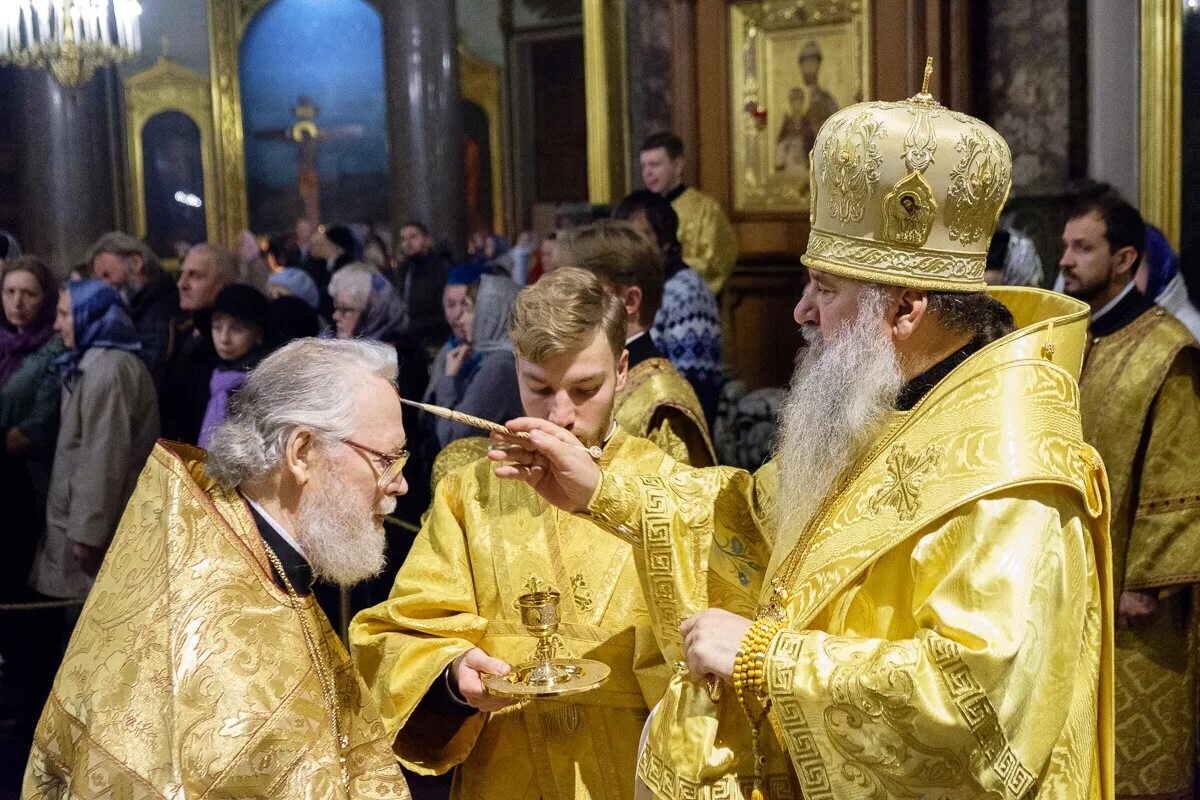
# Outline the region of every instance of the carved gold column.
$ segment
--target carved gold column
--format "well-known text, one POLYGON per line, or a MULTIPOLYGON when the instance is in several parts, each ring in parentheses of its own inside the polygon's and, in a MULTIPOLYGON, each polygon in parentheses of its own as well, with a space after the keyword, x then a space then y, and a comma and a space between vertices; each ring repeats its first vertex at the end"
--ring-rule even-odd
POLYGON ((248 226, 248 210, 244 156, 244 139, 238 59, 241 37, 247 22, 269 0, 208 0, 210 67, 211 72, 214 126, 217 134, 215 155, 217 179, 212 188, 217 208, 216 223, 209 231, 210 238, 228 246, 235 242, 239 232, 248 226))
POLYGON ((625 62, 625 0, 583 0, 584 49, 589 200, 593 203, 610 203, 620 199, 629 189, 628 175, 629 149, 625 110, 628 104, 625 62))
POLYGON ((1180 0, 1142 0, 1141 9, 1140 172, 1139 186, 1141 211, 1146 220, 1158 226, 1175 248, 1180 246, 1180 229, 1182 154, 1182 21, 1180 0))

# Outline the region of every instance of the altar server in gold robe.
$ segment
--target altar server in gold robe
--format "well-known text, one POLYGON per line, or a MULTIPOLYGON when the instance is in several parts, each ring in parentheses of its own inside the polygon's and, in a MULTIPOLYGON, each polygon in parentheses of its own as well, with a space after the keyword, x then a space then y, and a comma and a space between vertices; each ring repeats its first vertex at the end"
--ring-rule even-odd
POLYGON ((1144 247, 1145 225, 1137 209, 1116 195, 1108 194, 1082 199, 1064 228, 1062 267, 1065 292, 1090 304, 1090 340, 1081 381, 1081 404, 1085 437, 1103 456, 1110 482, 1113 508, 1111 530, 1117 612, 1115 660, 1116 789, 1118 797, 1192 798, 1196 747, 1196 658, 1188 638, 1195 625, 1195 586, 1200 577, 1200 348, 1184 325, 1136 289, 1133 278, 1144 247))
POLYGON ((734 268, 738 252, 735 232, 720 205, 713 197, 683 182, 685 161, 683 141, 674 133, 662 132, 650 136, 643 142, 640 154, 642 177, 646 188, 663 196, 671 203, 679 218, 678 234, 685 262, 703 277, 714 295, 719 295, 734 268))
POLYGON ((378 573, 384 562, 383 519, 404 491, 405 433, 395 389, 396 357, 392 347, 363 341, 304 339, 275 352, 247 377, 230 418, 214 432, 210 451, 160 442, 147 461, 85 606, 36 731, 22 792, 24 798, 115 797, 407 798, 409 793, 367 689, 310 592, 315 577, 347 586, 378 573))
POLYGON ((651 720, 638 774, 655 797, 884 798, 1111 798, 1111 617, 1106 484, 1101 460, 1082 437, 1077 394, 1088 308, 1078 301, 1024 288, 984 294, 984 255, 1010 183, 1010 155, 1002 138, 978 120, 950 111, 923 92, 906 102, 859 104, 836 113, 822 128, 813 153, 813 230, 803 259, 812 278, 794 313, 812 346, 799 366, 782 414, 778 457, 758 477, 727 468, 640 475, 613 472, 576 457, 568 434, 539 420, 515 420, 514 427, 535 431, 526 455, 492 452, 521 463, 498 465, 497 474, 529 483, 558 506, 575 512, 635 546, 665 657, 685 659, 690 674, 676 676, 651 720), (893 211, 914 207, 914 222, 892 228, 893 211), (728 588, 742 585, 742 599, 731 604, 728 588))
MULTIPOLYGON (((441 774, 456 767, 451 797, 517 800, 631 800, 638 740, 650 707, 660 699, 669 676, 651 628, 632 547, 586 520, 557 510, 527 486, 497 479, 484 458, 439 478, 428 516, 384 603, 357 614, 351 626, 352 653, 382 709, 385 728, 402 765, 420 774, 441 774), (516 601, 521 594, 549 587, 561 592, 560 656, 596 659, 612 668, 607 684, 586 694, 518 705, 483 690, 480 673, 502 674, 532 657, 536 642, 522 625, 516 601)), ((517 295, 511 331, 521 396, 526 412, 572 431, 579 440, 604 447, 599 463, 617 473, 653 473, 672 461, 648 440, 631 436, 613 422, 614 399, 625 380, 626 307, 586 271, 562 267, 517 295)))
POLYGON ((603 220, 571 231, 559 239, 555 257, 560 265, 584 269, 596 275, 606 289, 621 300, 626 310, 628 367, 625 383, 616 396, 615 416, 618 423, 629 432, 652 440, 676 460, 696 466, 712 466, 716 460, 704 413, 694 389, 654 344, 649 333, 662 301, 664 284, 664 258, 660 249, 645 233, 631 223, 614 220, 603 220))

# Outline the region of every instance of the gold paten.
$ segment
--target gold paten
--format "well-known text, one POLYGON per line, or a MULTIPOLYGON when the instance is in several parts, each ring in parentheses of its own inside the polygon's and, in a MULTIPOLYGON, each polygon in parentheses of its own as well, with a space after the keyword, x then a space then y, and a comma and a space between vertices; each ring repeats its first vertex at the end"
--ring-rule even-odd
POLYGON ((538 640, 530 661, 514 666, 507 675, 488 675, 482 682, 489 692, 502 696, 524 699, 550 698, 578 694, 596 689, 608 679, 610 668, 605 664, 590 659, 558 658, 559 592, 553 589, 522 594, 517 601, 522 623, 529 633, 538 640))

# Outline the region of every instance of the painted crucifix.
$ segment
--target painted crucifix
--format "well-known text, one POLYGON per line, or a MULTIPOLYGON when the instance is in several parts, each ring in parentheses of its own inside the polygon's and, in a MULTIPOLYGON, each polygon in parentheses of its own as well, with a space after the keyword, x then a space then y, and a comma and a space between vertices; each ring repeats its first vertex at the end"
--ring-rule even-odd
POLYGON ((297 190, 303 206, 303 217, 314 224, 320 224, 320 191, 318 161, 319 147, 323 143, 362 137, 364 130, 363 126, 354 124, 336 126, 318 127, 316 120, 320 110, 311 98, 301 96, 293 108, 295 123, 289 128, 261 130, 256 132, 257 138, 295 143, 298 147, 297 190))

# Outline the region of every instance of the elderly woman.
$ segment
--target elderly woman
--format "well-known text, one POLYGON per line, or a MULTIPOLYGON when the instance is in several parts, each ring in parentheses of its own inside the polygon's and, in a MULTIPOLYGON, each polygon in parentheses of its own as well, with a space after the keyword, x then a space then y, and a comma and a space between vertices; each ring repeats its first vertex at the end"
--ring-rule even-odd
MULTIPOLYGON (((441 372, 427 394, 433 403, 500 423, 524 415, 516 378, 515 361, 508 333, 512 309, 518 289, 506 276, 484 275, 466 288, 467 301, 451 328, 466 341, 445 353, 441 372)), ((453 421, 439 419, 436 425, 437 440, 442 447, 459 438, 478 435, 477 429, 453 421)))
POLYGON ((330 278, 329 294, 333 301, 333 318, 336 338, 363 338, 390 342, 402 329, 406 314, 404 305, 392 284, 372 266, 359 262, 345 266, 330 278))
POLYGON ((57 598, 78 598, 87 594, 142 467, 159 433, 159 418, 154 385, 148 370, 138 354, 141 348, 137 332, 117 291, 97 278, 71 282, 59 297, 55 326, 67 351, 58 360, 64 396, 48 500, 47 527, 38 551, 30 581, 38 593, 57 598))

